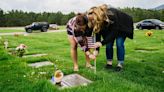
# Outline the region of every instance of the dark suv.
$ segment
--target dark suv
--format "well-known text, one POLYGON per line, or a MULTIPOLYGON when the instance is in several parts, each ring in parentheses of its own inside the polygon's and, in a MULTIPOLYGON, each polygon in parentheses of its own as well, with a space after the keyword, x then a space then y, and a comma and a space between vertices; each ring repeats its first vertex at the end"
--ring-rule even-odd
POLYGON ((164 29, 164 23, 162 21, 155 19, 148 19, 144 20, 138 23, 136 27, 137 28, 141 30, 144 29, 154 29, 159 30, 160 29, 164 29))
POLYGON ((31 33, 32 33, 33 30, 41 30, 41 32, 47 32, 47 31, 49 27, 49 23, 45 22, 33 22, 32 24, 25 27, 26 32, 31 33))

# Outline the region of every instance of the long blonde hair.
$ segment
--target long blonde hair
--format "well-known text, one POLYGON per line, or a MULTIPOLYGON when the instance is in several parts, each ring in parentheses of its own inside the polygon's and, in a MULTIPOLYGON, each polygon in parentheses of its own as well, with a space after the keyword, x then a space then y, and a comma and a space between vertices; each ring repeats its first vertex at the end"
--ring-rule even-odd
POLYGON ((110 21, 107 15, 108 15, 108 11, 106 10, 108 10, 108 6, 105 4, 103 4, 103 5, 95 7, 90 8, 87 12, 87 15, 92 15, 93 16, 93 20, 95 21, 88 21, 88 25, 91 29, 91 26, 93 28, 93 32, 96 33, 98 33, 101 29, 103 27, 103 23, 106 22, 108 22, 109 24, 110 21))

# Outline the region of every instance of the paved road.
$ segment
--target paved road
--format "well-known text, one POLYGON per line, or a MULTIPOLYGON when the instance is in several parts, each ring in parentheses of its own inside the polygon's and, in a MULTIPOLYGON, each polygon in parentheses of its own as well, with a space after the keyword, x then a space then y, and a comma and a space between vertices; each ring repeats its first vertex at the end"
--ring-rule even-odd
MULTIPOLYGON (((41 32, 39 31, 37 32, 38 31, 31 33, 30 34, 42 33, 46 33, 59 32, 63 32, 67 30, 49 30, 46 32, 41 32)), ((24 34, 28 34, 30 33, 22 32, 14 32, 10 33, 0 33, 0 35, 12 35, 16 34, 21 35, 21 34, 26 35, 24 34)))

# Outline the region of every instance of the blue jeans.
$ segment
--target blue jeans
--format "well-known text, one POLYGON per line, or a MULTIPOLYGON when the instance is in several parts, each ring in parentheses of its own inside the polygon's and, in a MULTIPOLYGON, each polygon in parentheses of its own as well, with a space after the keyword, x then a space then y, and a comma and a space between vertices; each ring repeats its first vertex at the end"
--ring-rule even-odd
MULTIPOLYGON (((120 36, 116 38, 117 54, 117 59, 120 64, 123 64, 124 62, 125 51, 124 44, 126 37, 120 37, 120 36)), ((114 40, 113 42, 109 42, 106 46, 106 55, 107 61, 112 61, 113 59, 113 50, 114 40)))

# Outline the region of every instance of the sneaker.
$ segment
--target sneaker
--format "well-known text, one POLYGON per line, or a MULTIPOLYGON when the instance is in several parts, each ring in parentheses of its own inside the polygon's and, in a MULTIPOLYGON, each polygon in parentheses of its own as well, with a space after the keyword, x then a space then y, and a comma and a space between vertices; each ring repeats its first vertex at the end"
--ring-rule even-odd
POLYGON ((119 63, 116 68, 116 72, 117 70, 118 72, 122 70, 123 68, 122 64, 119 63))
POLYGON ((108 69, 112 69, 112 65, 106 64, 105 68, 108 69))

